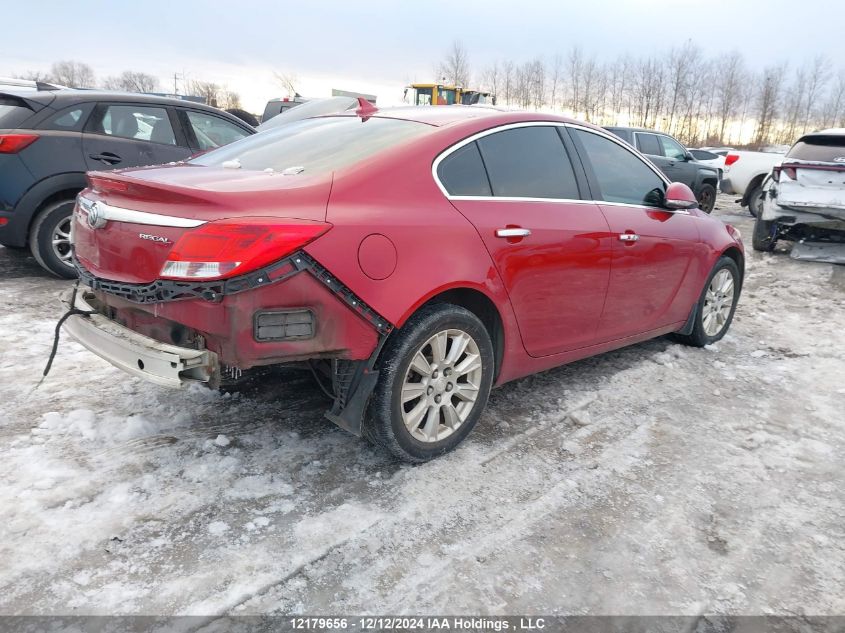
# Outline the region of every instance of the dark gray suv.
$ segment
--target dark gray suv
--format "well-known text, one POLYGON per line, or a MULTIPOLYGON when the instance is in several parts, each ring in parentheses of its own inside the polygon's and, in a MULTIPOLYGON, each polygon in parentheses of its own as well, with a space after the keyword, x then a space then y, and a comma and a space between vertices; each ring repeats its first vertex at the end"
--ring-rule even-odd
POLYGON ((188 101, 147 95, 62 89, 24 92, 0 92, 0 244, 8 247, 29 248, 42 266, 58 276, 72 278, 76 274, 70 262, 69 227, 75 196, 87 186, 85 172, 159 164, 182 160, 196 153, 212 149, 255 133, 254 129, 236 117, 218 109, 188 101))
POLYGON ((605 128, 639 150, 672 181, 682 182, 690 187, 694 193, 701 209, 707 213, 711 213, 715 204, 720 175, 717 169, 698 162, 690 152, 675 138, 664 133, 645 129, 613 126, 605 128))

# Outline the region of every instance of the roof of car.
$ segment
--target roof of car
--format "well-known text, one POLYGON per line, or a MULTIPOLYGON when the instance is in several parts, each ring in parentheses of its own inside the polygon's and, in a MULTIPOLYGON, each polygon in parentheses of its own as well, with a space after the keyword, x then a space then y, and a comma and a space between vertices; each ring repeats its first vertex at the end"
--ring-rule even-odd
POLYGON ((638 127, 616 126, 607 126, 603 129, 610 130, 628 130, 636 132, 642 132, 670 136, 669 134, 661 131, 650 129, 638 127))
POLYGON ((151 103, 163 105, 179 105, 211 110, 220 112, 218 108, 185 99, 147 94, 113 91, 70 89, 58 89, 56 90, 18 91, 10 90, 6 92, 17 94, 29 100, 40 101, 46 104, 54 101, 54 105, 60 103, 81 103, 93 101, 117 101, 133 103, 151 103))
MULTIPOLYGON (((482 105, 451 105, 447 106, 405 106, 386 108, 380 108, 370 116, 409 120, 440 127, 468 121, 483 119, 510 119, 514 122, 525 121, 557 121, 584 124, 578 121, 557 115, 508 109, 501 107, 482 105)), ((357 116, 355 109, 344 113, 329 116, 357 116)))

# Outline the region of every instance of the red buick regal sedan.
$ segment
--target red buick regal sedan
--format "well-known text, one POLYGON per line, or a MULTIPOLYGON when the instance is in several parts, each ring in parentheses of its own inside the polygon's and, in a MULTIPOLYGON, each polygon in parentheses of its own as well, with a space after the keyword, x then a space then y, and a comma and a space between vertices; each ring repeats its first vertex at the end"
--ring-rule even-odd
POLYGON ((334 399, 327 418, 411 462, 425 461, 457 446, 477 423, 493 386, 579 359, 669 333, 694 346, 719 341, 730 325, 743 282, 744 252, 738 231, 697 209, 694 196, 684 184, 670 184, 648 160, 624 142, 594 126, 551 115, 464 106, 378 110, 363 104, 358 111, 303 120, 237 142, 182 164, 89 174, 90 187, 80 194, 73 218, 73 245, 81 282, 63 300, 78 312, 67 318, 64 328, 85 347, 129 373, 173 387, 196 381, 218 388, 266 365, 307 365, 334 399))

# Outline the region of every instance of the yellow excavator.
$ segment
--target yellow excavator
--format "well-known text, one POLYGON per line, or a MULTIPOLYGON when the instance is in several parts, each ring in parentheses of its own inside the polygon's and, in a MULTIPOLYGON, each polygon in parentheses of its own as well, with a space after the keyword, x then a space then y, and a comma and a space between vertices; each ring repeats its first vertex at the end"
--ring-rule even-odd
POLYGON ((411 105, 452 105, 456 104, 471 105, 485 104, 490 105, 496 105, 496 97, 488 92, 468 89, 458 86, 430 83, 417 83, 406 86, 403 100, 411 105))

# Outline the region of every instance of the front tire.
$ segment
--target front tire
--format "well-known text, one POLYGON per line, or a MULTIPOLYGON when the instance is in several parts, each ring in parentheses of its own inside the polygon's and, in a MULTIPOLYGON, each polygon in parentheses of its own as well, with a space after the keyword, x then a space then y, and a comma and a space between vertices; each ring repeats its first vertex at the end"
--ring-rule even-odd
POLYGON ((712 212, 715 206, 716 198, 716 188, 709 184, 703 184, 698 193, 697 199, 701 210, 708 214, 712 212))
POLYGON ((741 289, 741 278, 739 269, 735 261, 724 255, 719 259, 708 277, 695 310, 694 323, 691 334, 676 334, 675 337, 681 342, 690 346, 701 347, 717 342, 726 334, 732 322, 741 289))
POLYGON ((410 318, 405 325, 391 336, 381 356, 379 379, 364 424, 364 435, 374 443, 383 447, 404 461, 415 463, 424 462, 452 450, 468 435, 477 422, 487 402, 494 375, 494 357, 490 336, 483 324, 473 313, 459 306, 444 303, 426 306, 410 318))
POLYGON ((70 229, 74 204, 74 200, 61 200, 50 204, 40 211, 32 226, 29 241, 30 249, 35 258, 41 266, 56 276, 67 279, 77 278, 77 273, 71 262, 70 229))

